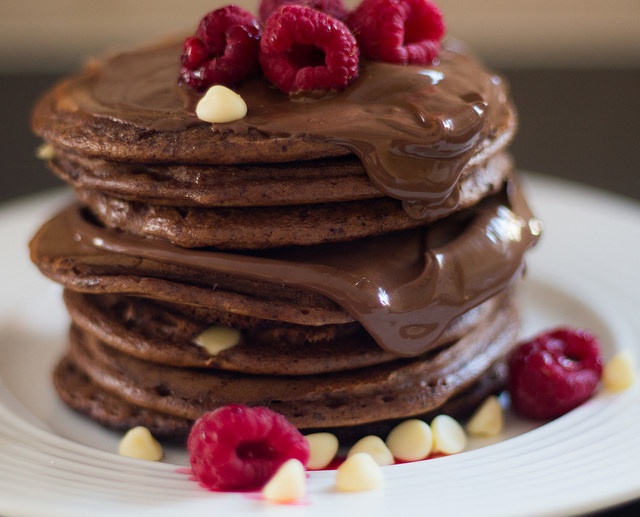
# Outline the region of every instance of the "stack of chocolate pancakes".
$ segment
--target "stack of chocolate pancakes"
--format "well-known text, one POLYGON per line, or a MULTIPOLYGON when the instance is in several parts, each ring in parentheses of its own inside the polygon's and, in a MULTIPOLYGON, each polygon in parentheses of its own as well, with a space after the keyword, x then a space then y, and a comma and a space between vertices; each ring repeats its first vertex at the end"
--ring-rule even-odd
POLYGON ((449 44, 434 66, 403 66, 374 62, 361 63, 360 77, 343 92, 319 98, 289 98, 257 75, 237 87, 249 109, 245 119, 222 124, 202 123, 194 113, 200 93, 178 84, 181 43, 169 42, 107 58, 57 85, 40 100, 33 115, 33 129, 55 150, 49 166, 76 189, 78 201, 41 227, 31 244, 31 257, 44 274, 65 286, 64 299, 71 316, 70 347, 54 373, 55 385, 64 402, 107 426, 119 429, 145 424, 159 437, 183 439, 199 414, 230 403, 267 406, 282 413, 301 430, 324 429, 351 436, 384 429, 400 419, 443 412, 461 414, 504 385, 504 358, 517 339, 519 317, 512 290, 523 272, 523 255, 537 240, 539 228, 519 191, 506 148, 516 129, 516 117, 505 83, 461 49, 449 44), (212 350, 203 344, 209 328, 233 329, 238 339, 212 350))

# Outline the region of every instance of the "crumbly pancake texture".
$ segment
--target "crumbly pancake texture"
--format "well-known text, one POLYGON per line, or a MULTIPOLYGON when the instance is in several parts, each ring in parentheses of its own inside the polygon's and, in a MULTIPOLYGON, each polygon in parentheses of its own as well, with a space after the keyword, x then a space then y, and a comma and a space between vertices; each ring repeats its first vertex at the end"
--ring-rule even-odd
POLYGON ((55 387, 65 403, 105 426, 121 430, 143 424, 161 439, 184 440, 194 420, 205 412, 229 403, 267 406, 280 412, 301 430, 330 430, 350 440, 371 432, 384 432, 401 419, 447 413, 461 416, 504 385, 506 355, 517 340, 519 317, 514 292, 523 274, 525 253, 537 240, 541 229, 526 205, 508 149, 518 124, 506 81, 480 64, 459 42, 448 41, 433 66, 399 65, 361 59, 359 77, 342 92, 293 98, 272 87, 260 73, 244 80, 235 88, 249 108, 243 120, 212 124, 198 119, 194 110, 203 93, 178 83, 182 41, 171 41, 109 57, 58 83, 40 99, 33 112, 32 128, 53 150, 48 166, 74 189, 77 201, 47 221, 30 242, 31 259, 45 275, 64 286, 64 298, 71 320, 69 347, 54 373, 55 387), (211 352, 199 339, 212 326, 230 329, 237 340, 211 352))

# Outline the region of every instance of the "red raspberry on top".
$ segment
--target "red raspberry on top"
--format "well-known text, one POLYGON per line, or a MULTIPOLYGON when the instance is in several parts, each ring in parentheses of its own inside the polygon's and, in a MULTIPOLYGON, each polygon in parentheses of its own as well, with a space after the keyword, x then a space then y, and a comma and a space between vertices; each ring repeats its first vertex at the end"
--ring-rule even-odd
POLYGON ((318 90, 326 91, 343 89, 357 77, 359 58, 357 42, 347 27, 337 19, 309 7, 297 5, 286 5, 278 9, 267 19, 260 45, 260 64, 266 78, 285 93, 293 93, 318 90))
POLYGON ((536 419, 551 419, 563 415, 586 401, 592 394, 601 378, 602 370, 602 357, 597 339, 587 331, 562 328, 542 334, 516 348, 509 360, 509 378, 508 385, 514 409, 524 416, 536 419))
POLYGON ((249 407, 242 405, 227 405, 219 408, 204 415, 196 421, 191 431, 187 442, 193 474, 201 483, 212 490, 223 491, 259 490, 275 473, 280 466, 288 460, 294 458, 306 466, 310 453, 308 441, 284 416, 265 407, 249 407))
POLYGON ((182 82, 201 90, 215 84, 232 85, 238 82, 258 69, 259 42, 261 31, 258 20, 247 11, 233 4, 208 13, 201 21, 195 36, 186 39, 183 46, 182 63, 180 78, 182 82))
POLYGON ((440 52, 440 42, 444 35, 445 29, 442 15, 438 7, 428 0, 365 0, 348 16, 347 23, 356 36, 363 55, 373 59, 402 64, 431 64, 440 52))
POLYGON ((260 20, 264 22, 277 8, 283 5, 296 4, 310 7, 327 14, 342 21, 347 15, 347 10, 342 1, 343 0, 262 0, 259 7, 259 14, 260 20))

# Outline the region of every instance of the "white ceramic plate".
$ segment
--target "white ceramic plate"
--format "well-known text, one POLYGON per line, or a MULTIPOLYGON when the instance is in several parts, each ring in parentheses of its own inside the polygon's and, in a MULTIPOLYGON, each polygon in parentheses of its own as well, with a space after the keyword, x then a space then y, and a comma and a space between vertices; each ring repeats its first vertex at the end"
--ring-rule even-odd
MULTIPOLYGON (((453 456, 384 468, 385 489, 367 493, 348 494, 335 492, 333 471, 310 473, 307 500, 296 506, 273 506, 248 495, 211 493, 201 488, 179 469, 188 463, 182 450, 168 450, 164 463, 153 463, 124 458, 114 454, 120 435, 105 430, 70 411, 56 398, 50 383, 50 371, 65 346, 67 319, 60 300, 60 288, 42 277, 28 260, 27 241, 43 220, 69 196, 59 192, 8 205, 0 211, 0 487, 0 516, 72 516, 154 515, 270 515, 274 513, 296 516, 335 515, 449 515, 532 516, 578 514, 640 497, 640 394, 637 387, 617 395, 602 392, 583 406, 550 423, 536 427, 509 415, 505 434, 495 443, 474 441, 469 451, 453 456)), ((606 359, 620 348, 640 349, 640 273, 637 265, 640 248, 640 206, 575 185, 555 182, 540 176, 526 175, 531 206, 546 225, 544 236, 528 260, 528 278, 522 293, 526 316, 523 337, 563 323, 588 328, 601 338, 606 359)))

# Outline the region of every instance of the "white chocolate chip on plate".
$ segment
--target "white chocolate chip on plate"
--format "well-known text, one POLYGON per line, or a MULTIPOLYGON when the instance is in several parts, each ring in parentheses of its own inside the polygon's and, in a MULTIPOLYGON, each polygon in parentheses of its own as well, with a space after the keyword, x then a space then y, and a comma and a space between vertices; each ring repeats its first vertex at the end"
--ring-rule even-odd
POLYGON ((347 458, 359 453, 366 453, 370 455, 377 464, 382 466, 394 464, 394 459, 393 455, 384 442, 380 437, 373 435, 368 435, 356 442, 347 453, 347 458))
POLYGON ((314 470, 318 470, 324 468, 329 465, 337 453, 339 446, 339 442, 336 436, 331 433, 325 432, 321 432, 308 435, 306 437, 310 447, 310 457, 307 464, 307 468, 314 470))
POLYGON ((241 339, 241 333, 239 330, 221 326, 213 326, 200 333, 195 339, 195 343, 200 346, 206 349, 209 354, 214 356, 223 351, 238 345, 241 339))
POLYGON ((636 381, 637 373, 635 357, 630 350, 626 349, 618 352, 605 364, 603 371, 602 379, 603 385, 607 390, 617 392, 624 391, 633 385, 636 381))
POLYGON ((163 450, 161 446, 146 427, 138 426, 127 431, 119 443, 118 454, 129 457, 134 458, 152 461, 159 461, 163 456, 163 450))
POLYGON ((447 415, 442 414, 435 417, 431 423, 431 428, 433 435, 433 452, 439 452, 445 454, 453 454, 461 452, 465 449, 467 441, 467 437, 464 429, 457 420, 447 415))
POLYGON ((288 503, 296 501, 302 498, 306 492, 306 475, 305 468, 299 460, 294 458, 285 462, 276 472, 264 487, 262 491, 263 497, 268 501, 280 503, 288 503))
POLYGON ((245 117, 247 113, 247 106, 242 97, 230 89, 222 85, 215 85, 208 89, 204 96, 201 98, 196 107, 196 114, 200 120, 212 123, 224 123, 239 120, 245 117))
POLYGON ((502 432, 504 421, 503 410, 496 396, 489 396, 474 413, 466 425, 466 429, 469 434, 476 436, 497 436, 502 432))
POLYGON ((428 457, 431 451, 433 442, 432 431, 428 424, 422 420, 414 419, 409 419, 399 424, 391 430, 387 438, 386 443, 389 449, 395 458, 402 461, 415 461, 424 459, 428 457))
POLYGON ((384 478, 382 470, 380 467, 368 453, 360 452, 349 457, 338 468, 336 472, 336 487, 341 491, 348 491, 353 492, 374 490, 382 487, 384 483, 384 478))

